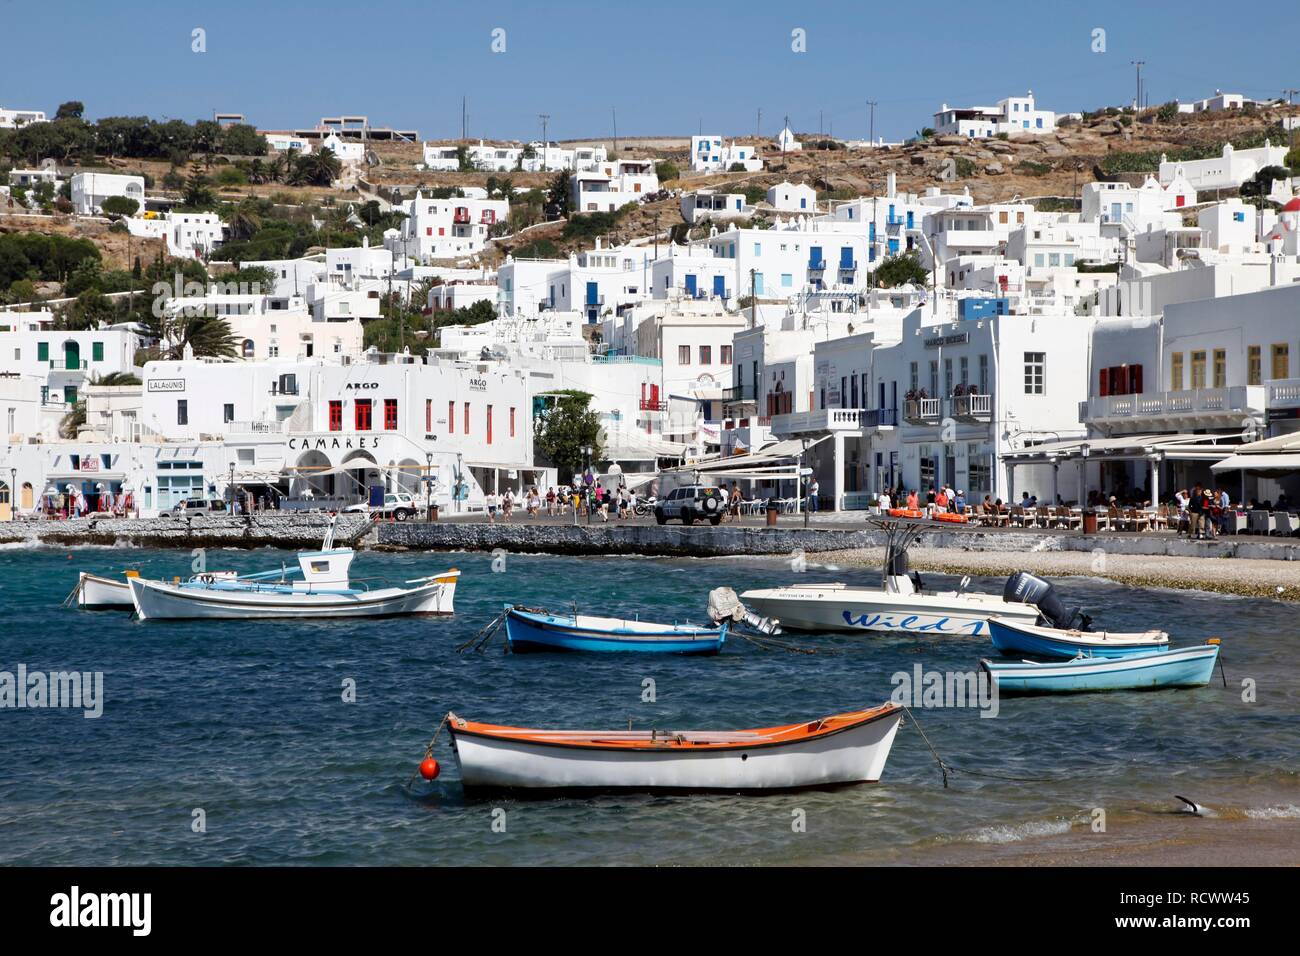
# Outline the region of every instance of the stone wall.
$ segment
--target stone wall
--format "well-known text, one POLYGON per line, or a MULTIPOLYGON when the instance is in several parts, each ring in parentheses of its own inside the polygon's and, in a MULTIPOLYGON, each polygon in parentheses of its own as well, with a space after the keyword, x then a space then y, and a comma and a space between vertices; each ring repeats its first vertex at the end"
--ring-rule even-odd
MULTIPOLYGON (((207 547, 280 547, 290 549, 319 548, 330 519, 322 512, 261 512, 251 516, 232 516, 224 514, 199 514, 182 518, 127 519, 92 518, 52 521, 22 520, 0 523, 0 543, 27 542, 34 544, 78 546, 86 544, 184 548, 207 547)), ((334 538, 338 544, 355 544, 372 529, 366 515, 340 515, 334 538)))
MULTIPOLYGON (((499 548, 516 553, 680 555, 684 556, 785 555, 877 547, 883 546, 883 534, 869 529, 774 528, 734 526, 687 527, 679 525, 548 525, 409 522, 377 525, 370 540, 376 547, 396 549, 489 551, 499 548)), ((1066 551, 1194 557, 1231 557, 1300 560, 1300 541, 1222 538, 1208 543, 1163 535, 1113 534, 1084 535, 1061 533, 940 529, 921 534, 917 547, 1000 553, 1066 551)))

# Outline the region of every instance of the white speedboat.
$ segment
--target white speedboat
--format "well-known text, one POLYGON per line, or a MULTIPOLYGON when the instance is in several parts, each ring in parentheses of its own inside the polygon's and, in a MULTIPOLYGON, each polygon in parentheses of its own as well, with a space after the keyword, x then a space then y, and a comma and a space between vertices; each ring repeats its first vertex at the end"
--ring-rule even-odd
POLYGON ((854 587, 841 583, 808 584, 747 591, 740 595, 743 602, 764 617, 776 620, 782 628, 812 631, 878 631, 934 635, 983 636, 989 632, 988 619, 993 616, 1034 625, 1041 615, 1037 606, 1001 596, 965 590, 967 578, 957 591, 932 591, 924 588, 919 573, 908 573, 907 549, 919 533, 919 526, 883 521, 877 524, 886 532, 886 560, 880 588, 854 587))
POLYGON ((997 616, 1033 624, 1040 618, 1038 609, 1030 605, 1009 603, 996 595, 960 590, 939 592, 916 588, 911 577, 889 575, 883 588, 852 587, 842 583, 798 585, 743 592, 741 599, 765 617, 777 620, 782 628, 809 631, 880 631, 937 635, 983 636, 988 633, 988 618, 997 616))
POLYGON ((351 583, 348 570, 355 553, 351 548, 332 548, 333 524, 320 550, 298 553, 298 567, 240 576, 227 572, 201 574, 185 581, 163 582, 132 578, 129 582, 137 616, 142 620, 165 619, 233 619, 375 617, 416 614, 452 615, 459 570, 452 569, 437 575, 403 582, 410 587, 371 588, 351 583))
POLYGON ((130 610, 133 606, 128 579, 136 574, 128 571, 126 576, 118 580, 84 572, 80 572, 76 592, 76 605, 82 609, 113 609, 130 610))

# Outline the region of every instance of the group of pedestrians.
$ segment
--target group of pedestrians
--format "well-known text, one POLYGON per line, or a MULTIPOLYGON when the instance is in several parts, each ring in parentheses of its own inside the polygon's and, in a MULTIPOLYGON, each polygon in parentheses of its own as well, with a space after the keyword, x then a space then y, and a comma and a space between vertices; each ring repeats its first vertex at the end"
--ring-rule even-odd
POLYGON ((1233 510, 1231 497, 1226 489, 1216 489, 1196 483, 1191 490, 1181 489, 1174 495, 1174 502, 1178 510, 1178 534, 1187 534, 1192 539, 1209 540, 1229 531, 1229 517, 1233 510))

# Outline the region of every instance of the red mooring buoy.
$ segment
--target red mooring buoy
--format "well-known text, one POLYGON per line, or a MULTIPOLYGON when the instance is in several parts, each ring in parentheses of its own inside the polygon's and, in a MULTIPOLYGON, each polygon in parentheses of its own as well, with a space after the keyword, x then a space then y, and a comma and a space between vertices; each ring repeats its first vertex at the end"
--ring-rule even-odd
POLYGON ((427 781, 432 781, 439 775, 440 767, 438 761, 431 757, 424 758, 419 767, 419 774, 427 781))

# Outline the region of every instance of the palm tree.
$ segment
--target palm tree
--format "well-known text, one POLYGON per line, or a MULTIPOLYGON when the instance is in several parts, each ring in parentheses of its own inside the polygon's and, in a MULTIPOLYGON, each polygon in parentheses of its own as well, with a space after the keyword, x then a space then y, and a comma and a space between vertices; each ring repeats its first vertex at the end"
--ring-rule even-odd
POLYGON ((233 240, 247 240, 262 228, 262 221, 253 204, 245 202, 235 207, 227 221, 227 227, 233 240))
POLYGON ((236 341, 226 320, 218 316, 188 316, 180 314, 168 323, 167 350, 169 358, 183 358, 188 344, 195 358, 210 357, 214 358, 237 357, 236 341))
POLYGON ((331 149, 325 148, 298 158, 294 163, 289 178, 289 185, 306 185, 329 186, 338 178, 342 171, 342 165, 331 149))

